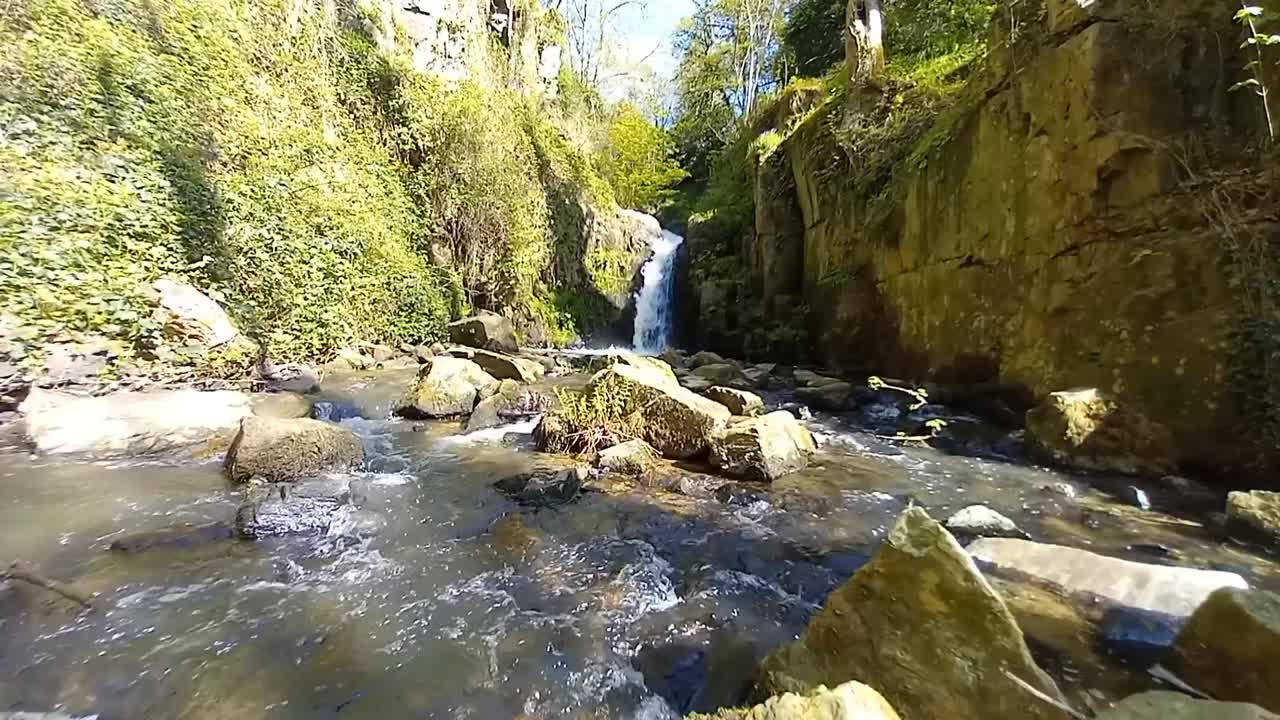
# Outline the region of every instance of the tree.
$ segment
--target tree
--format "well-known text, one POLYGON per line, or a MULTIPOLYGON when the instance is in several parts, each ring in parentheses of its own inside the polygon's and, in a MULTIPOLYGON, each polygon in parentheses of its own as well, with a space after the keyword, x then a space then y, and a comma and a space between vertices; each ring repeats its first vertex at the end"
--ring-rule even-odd
POLYGON ((671 188, 685 178, 686 174, 672 158, 674 147, 671 137, 631 104, 622 102, 615 110, 609 128, 607 145, 596 159, 602 173, 612 186, 617 200, 622 206, 654 212, 669 199, 673 192, 671 188))
POLYGON ((847 0, 797 0, 787 11, 782 41, 786 52, 797 75, 805 77, 818 77, 844 61, 845 53, 842 28, 845 24, 847 0))
POLYGON ((849 64, 850 78, 856 84, 875 82, 883 76, 885 71, 885 58, 883 37, 884 27, 883 11, 880 0, 849 0, 846 12, 846 60, 849 64))

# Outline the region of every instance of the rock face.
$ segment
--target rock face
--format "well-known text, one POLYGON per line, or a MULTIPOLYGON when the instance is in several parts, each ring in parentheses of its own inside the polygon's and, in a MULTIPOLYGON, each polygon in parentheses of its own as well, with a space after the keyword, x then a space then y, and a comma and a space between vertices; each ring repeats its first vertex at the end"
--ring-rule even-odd
POLYGON ((712 715, 690 715, 691 720, 899 720, 899 716, 884 698, 873 689, 860 683, 851 681, 830 689, 822 685, 807 694, 785 693, 752 708, 724 710, 712 715))
POLYGON ((499 380, 509 379, 528 384, 533 383, 542 378, 545 373, 545 369, 541 364, 528 360, 485 350, 477 350, 470 359, 492 376, 499 380))
POLYGON ((1172 653, 1171 668, 1179 677, 1194 687, 1218 699, 1255 704, 1280 713, 1280 598, 1270 592, 1223 589, 1213 593, 1194 613, 1178 635, 1172 653))
POLYGON ((1147 692, 1127 698, 1106 711, 1098 715, 1096 720, 1280 720, 1280 716, 1275 715, 1255 705, 1194 699, 1180 693, 1168 692, 1147 692))
POLYGON ((817 447, 813 435, 788 412, 779 411, 757 418, 732 422, 711 441, 711 460, 714 465, 727 474, 748 479, 770 482, 806 467, 817 447))
POLYGON ((1249 539, 1271 542, 1280 541, 1280 493, 1263 491, 1243 492, 1237 491, 1229 494, 1226 508, 1228 527, 1233 533, 1249 539))
POLYGON ((237 511, 235 529, 237 536, 246 539, 260 539, 273 536, 323 534, 328 532, 339 515, 352 506, 356 497, 350 481, 340 479, 308 480, 295 484, 277 484, 257 486, 249 490, 249 496, 237 511))
POLYGON ((246 482, 256 477, 271 482, 289 481, 331 470, 347 469, 364 462, 364 450, 359 438, 350 431, 337 425, 310 419, 277 419, 250 417, 242 421, 240 430, 227 454, 224 464, 225 472, 233 482, 246 482))
POLYGON ((1107 557, 1074 548, 1013 539, 985 538, 968 545, 968 550, 975 560, 999 573, 1010 573, 1056 586, 1068 592, 1089 596, 1124 607, 1175 617, 1188 617, 1211 593, 1223 587, 1248 588, 1247 584, 1240 576, 1233 573, 1139 563, 1107 557))
POLYGON ((956 541, 920 507, 906 510, 874 558, 829 597, 800 640, 770 654, 761 666, 759 688, 766 693, 799 692, 856 678, 875 688, 906 718, 953 718, 957 720, 1012 718, 1064 720, 1066 714, 1033 697, 1008 677, 1009 672, 1051 697, 1060 696, 1052 680, 1034 663, 1014 618, 956 541))
POLYGON ((190 390, 119 393, 97 397, 84 397, 33 388, 20 409, 27 438, 38 452, 46 454, 77 454, 98 458, 109 458, 153 455, 191 449, 211 443, 220 451, 238 431, 241 419, 253 413, 250 396, 236 392, 201 392, 190 390))
POLYGON ((1124 407, 1108 395, 1095 389, 1051 393, 1041 404, 1026 414, 1027 435, 1034 448, 1056 463, 1080 469, 1135 474, 1164 475, 1176 472, 1176 456, 1173 436, 1166 427, 1124 407))
POLYGON ((591 381, 590 391, 601 383, 614 383, 630 392, 643 409, 645 424, 645 440, 666 457, 674 459, 692 458, 706 451, 717 432, 725 426, 731 416, 729 410, 722 405, 692 392, 670 381, 660 372, 619 364, 597 374, 591 381))
POLYGON ((166 315, 166 331, 177 337, 193 340, 210 349, 225 345, 238 338, 239 332, 219 304, 197 289, 187 284, 168 279, 159 279, 152 286, 159 296, 159 303, 166 315))
POLYGON ((657 453, 648 444, 641 440, 632 440, 607 449, 599 453, 596 466, 604 470, 629 474, 641 474, 652 465, 657 453))
POLYGON ((446 356, 433 358, 422 366, 417 383, 406 398, 399 412, 406 417, 421 419, 452 417, 468 415, 473 411, 478 400, 491 396, 499 389, 499 381, 487 373, 472 361, 446 356))
POLYGON ((705 394, 709 398, 727 407, 733 415, 742 416, 754 416, 760 414, 764 408, 763 400, 757 395, 748 391, 720 386, 716 386, 708 389, 705 394))
POLYGON ((518 349, 513 326, 505 317, 490 313, 482 313, 472 317, 450 323, 447 328, 451 342, 460 345, 506 353, 516 353, 518 349))
POLYGON ((1019 529, 1013 521, 997 512, 980 504, 964 508, 952 515, 946 522, 947 529, 954 533, 980 537, 1015 538, 1026 538, 1026 533, 1019 529))

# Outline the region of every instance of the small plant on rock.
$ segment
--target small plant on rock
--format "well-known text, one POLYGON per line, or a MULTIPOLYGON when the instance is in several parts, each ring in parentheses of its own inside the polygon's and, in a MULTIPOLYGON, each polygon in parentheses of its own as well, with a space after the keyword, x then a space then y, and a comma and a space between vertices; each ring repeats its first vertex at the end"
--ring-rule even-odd
MULTIPOLYGON (((911 388, 895 385, 887 382, 877 376, 868 377, 867 386, 874 391, 887 390, 898 392, 907 395, 911 401, 907 408, 908 413, 916 411, 928 404, 929 400, 927 389, 923 387, 911 388)), ((877 436, 883 439, 909 443, 918 443, 927 445, 928 441, 939 436, 948 425, 946 420, 939 418, 933 418, 924 423, 923 428, 926 432, 913 435, 901 432, 891 436, 877 436)))
POLYGON ((621 443, 642 438, 645 426, 642 408, 630 387, 606 378, 583 393, 573 393, 557 389, 560 409, 548 415, 542 424, 545 430, 540 437, 540 449, 549 452, 582 455, 594 455, 600 451, 621 443))
POLYGON ((1259 6, 1245 4, 1235 13, 1234 19, 1246 29, 1247 35, 1241 47, 1253 49, 1255 57, 1244 66, 1250 72, 1251 77, 1232 86, 1231 91, 1248 88, 1254 91, 1260 99, 1265 115, 1269 137, 1273 143, 1276 139, 1276 124, 1271 112, 1269 90, 1265 80, 1265 62, 1264 47, 1280 45, 1280 35, 1260 31, 1259 24, 1265 16, 1265 10, 1259 6))

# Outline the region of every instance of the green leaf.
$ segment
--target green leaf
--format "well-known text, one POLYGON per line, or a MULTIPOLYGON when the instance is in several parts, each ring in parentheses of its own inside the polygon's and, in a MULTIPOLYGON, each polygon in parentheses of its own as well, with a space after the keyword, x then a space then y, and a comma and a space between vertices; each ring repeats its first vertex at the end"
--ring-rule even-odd
POLYGON ((1234 20, 1241 21, 1254 17, 1260 17, 1263 13, 1263 9, 1258 6, 1245 6, 1236 12, 1234 16, 1234 20))

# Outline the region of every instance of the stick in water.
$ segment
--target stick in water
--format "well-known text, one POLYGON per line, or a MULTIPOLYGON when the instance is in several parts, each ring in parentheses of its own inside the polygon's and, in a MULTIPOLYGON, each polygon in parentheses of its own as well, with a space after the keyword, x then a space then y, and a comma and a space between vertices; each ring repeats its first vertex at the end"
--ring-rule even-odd
POLYGON ((1078 720, 1089 720, 1087 716, 1071 707, 1064 702, 1060 701, 1049 696, 1007 670, 1005 670, 1005 675, 1016 683, 1020 687, 1034 696, 1038 699, 1055 707, 1067 713, 1078 720))
POLYGON ((73 587, 44 576, 35 571, 21 562, 15 562, 6 570, 0 570, 0 580, 9 579, 21 581, 43 588, 60 595, 89 609, 93 608, 92 596, 73 587))

